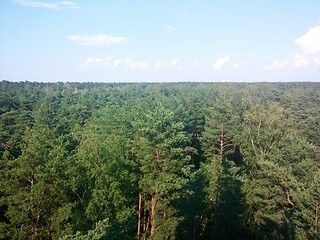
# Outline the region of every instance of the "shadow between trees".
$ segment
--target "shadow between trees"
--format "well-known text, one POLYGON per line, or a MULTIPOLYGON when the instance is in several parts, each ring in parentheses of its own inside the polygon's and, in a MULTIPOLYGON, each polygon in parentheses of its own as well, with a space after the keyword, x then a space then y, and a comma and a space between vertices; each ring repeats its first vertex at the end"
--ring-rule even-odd
POLYGON ((218 179, 220 189, 217 191, 219 192, 217 201, 216 202, 216 206, 213 206, 213 211, 211 215, 210 223, 208 225, 209 229, 208 230, 209 235, 207 235, 206 239, 253 239, 253 238, 246 228, 245 223, 245 216, 247 209, 245 203, 245 193, 243 193, 241 188, 242 184, 241 180, 237 179, 237 175, 235 167, 233 162, 226 160, 222 161, 223 169, 223 173, 218 179))
POLYGON ((199 239, 255 239, 255 236, 251 234, 249 230, 246 226, 245 218, 247 210, 245 202, 245 194, 242 190, 242 183, 239 177, 241 169, 239 165, 241 161, 241 155, 239 149, 234 149, 236 150, 227 157, 233 161, 225 159, 222 162, 222 171, 220 175, 217 179, 217 185, 216 200, 212 201, 208 200, 208 190, 206 191, 204 186, 208 186, 208 179, 202 171, 200 170, 195 173, 194 177, 185 188, 191 190, 192 194, 174 203, 179 215, 184 217, 177 229, 177 239, 188 239, 192 240, 199 239))

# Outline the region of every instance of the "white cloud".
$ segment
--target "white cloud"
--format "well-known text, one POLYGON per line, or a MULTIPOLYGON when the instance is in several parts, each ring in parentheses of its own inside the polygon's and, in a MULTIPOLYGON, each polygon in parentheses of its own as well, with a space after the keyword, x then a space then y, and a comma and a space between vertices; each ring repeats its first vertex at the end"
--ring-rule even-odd
POLYGON ((154 63, 154 68, 157 69, 162 69, 163 67, 163 66, 160 61, 156 61, 155 65, 154 63))
POLYGON ((242 67, 246 64, 246 60, 244 59, 240 61, 236 62, 232 62, 230 57, 228 56, 224 56, 219 58, 214 62, 212 66, 213 70, 217 71, 224 70, 236 69, 237 70, 242 69, 242 67))
POLYGON ((155 63, 151 63, 144 61, 140 61, 130 58, 132 57, 125 58, 101 57, 88 57, 84 63, 79 67, 83 69, 96 68, 114 69, 131 70, 179 70, 183 71, 190 70, 194 67, 198 66, 199 62, 192 63, 191 67, 187 67, 181 64, 179 59, 175 58, 170 59, 166 61, 161 61, 157 60, 155 63))
POLYGON ((123 67, 124 68, 128 68, 134 70, 139 70, 137 69, 146 70, 148 67, 148 63, 141 61, 137 61, 130 58, 125 58, 127 59, 114 59, 112 62, 112 68, 119 68, 123 67))
POLYGON ((170 34, 174 32, 175 30, 175 28, 174 27, 170 25, 166 25, 165 28, 165 32, 166 34, 170 34))
POLYGON ((67 1, 63 1, 52 3, 41 2, 37 1, 23 0, 15 0, 14 2, 23 6, 32 7, 46 8, 50 9, 57 10, 64 8, 69 8, 74 9, 81 8, 75 2, 67 1))
POLYGON ((116 36, 99 34, 97 35, 68 35, 67 38, 68 39, 76 43, 81 45, 100 46, 111 44, 126 42, 128 39, 128 38, 120 36, 116 36))
POLYGON ((320 65, 320 57, 315 57, 314 59, 313 57, 313 62, 316 66, 320 65))
POLYGON ((179 59, 174 58, 169 61, 169 66, 172 67, 177 65, 180 61, 179 59))
POLYGON ((289 61, 285 59, 286 60, 274 60, 272 64, 268 66, 265 67, 265 69, 270 70, 278 70, 286 68, 293 68, 295 69, 307 67, 313 64, 316 65, 320 64, 320 58, 316 58, 316 57, 312 59, 309 57, 302 54, 296 53, 294 58, 291 58, 293 59, 289 61))
POLYGON ((294 57, 290 57, 289 60, 274 60, 271 65, 265 67, 265 69, 272 70, 277 70, 285 68, 297 69, 304 68, 312 66, 319 66, 320 64, 320 25, 315 27, 311 28, 304 34, 295 40, 295 44, 301 48, 300 52, 295 54, 294 57))
POLYGON ((192 64, 193 67, 197 67, 200 66, 200 61, 194 61, 192 64))
POLYGON ((112 59, 111 57, 100 58, 94 57, 88 57, 84 64, 81 66, 84 68, 91 66, 103 66, 108 64, 112 59))
POLYGON ((111 57, 97 58, 99 57, 89 57, 85 62, 85 63, 81 65, 81 68, 86 69, 84 68, 94 67, 98 67, 116 69, 122 68, 126 69, 135 70, 144 70, 148 69, 148 63, 141 61, 136 61, 129 57, 130 58, 121 58, 115 59, 111 57))
POLYGON ((213 62, 212 68, 217 71, 222 70, 225 65, 230 62, 230 58, 229 56, 225 56, 223 57, 218 58, 214 63, 213 62))
POLYGON ((306 53, 311 53, 309 54, 320 52, 320 26, 316 26, 316 27, 311 28, 303 35, 296 39, 295 44, 296 44, 306 53))
POLYGON ((169 60, 164 62, 160 62, 158 59, 153 65, 154 69, 161 70, 177 67, 177 68, 181 68, 181 66, 178 66, 180 62, 180 60, 176 58, 173 58, 169 60))
POLYGON ((274 60, 271 65, 264 67, 268 70, 277 70, 282 69, 288 66, 289 64, 290 63, 286 60, 274 60))
POLYGON ((242 60, 238 62, 235 62, 232 66, 232 68, 236 69, 240 69, 246 64, 246 60, 242 60))
POLYGON ((297 53, 295 56, 294 60, 293 61, 293 68, 300 68, 304 67, 309 66, 310 61, 309 60, 309 59, 302 55, 297 53))

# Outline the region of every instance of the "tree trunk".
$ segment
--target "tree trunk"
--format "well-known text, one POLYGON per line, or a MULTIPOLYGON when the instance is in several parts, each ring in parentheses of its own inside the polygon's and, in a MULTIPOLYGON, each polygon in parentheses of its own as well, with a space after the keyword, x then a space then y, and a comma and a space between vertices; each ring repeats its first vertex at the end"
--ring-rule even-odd
POLYGON ((219 164, 219 174, 221 173, 222 169, 222 162, 224 154, 225 147, 224 144, 224 130, 222 125, 222 127, 220 137, 220 149, 219 164))
POLYGON ((156 200, 155 196, 152 196, 151 203, 151 236, 150 234, 151 240, 154 236, 155 230, 156 229, 155 227, 155 223, 156 207, 156 200))
POLYGON ((194 217, 193 226, 193 240, 196 240, 197 232, 197 228, 196 217, 194 217))
POLYGON ((147 208, 146 204, 147 206, 147 200, 145 195, 144 193, 143 206, 143 217, 144 221, 143 226, 144 240, 148 239, 147 238, 147 234, 150 220, 149 219, 149 215, 151 214, 148 214, 147 208))
POLYGON ((146 202, 146 197, 144 194, 144 198, 143 205, 144 203, 143 212, 144 223, 143 228, 143 232, 146 232, 148 223, 147 212, 146 204, 147 200, 146 202))
POLYGON ((286 199, 290 205, 294 208, 295 205, 294 204, 290 198, 290 196, 289 191, 286 191, 286 199))
POLYGON ((137 235, 137 239, 140 239, 141 225, 141 219, 142 203, 142 194, 140 191, 139 196, 138 211, 138 220, 137 235))

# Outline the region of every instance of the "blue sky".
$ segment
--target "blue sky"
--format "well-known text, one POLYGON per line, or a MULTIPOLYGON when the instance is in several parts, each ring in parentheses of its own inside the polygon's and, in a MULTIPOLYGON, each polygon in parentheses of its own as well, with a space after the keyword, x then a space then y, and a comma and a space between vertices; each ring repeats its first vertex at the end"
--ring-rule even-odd
POLYGON ((223 1, 207 0, 175 0, 150 1, 144 0, 77 0, 72 1, 18 0, 0 0, 0 79, 12 81, 31 81, 54 82, 60 81, 139 82, 166 82, 189 81, 201 82, 232 81, 320 81, 320 0, 259 0, 227 0, 223 1))

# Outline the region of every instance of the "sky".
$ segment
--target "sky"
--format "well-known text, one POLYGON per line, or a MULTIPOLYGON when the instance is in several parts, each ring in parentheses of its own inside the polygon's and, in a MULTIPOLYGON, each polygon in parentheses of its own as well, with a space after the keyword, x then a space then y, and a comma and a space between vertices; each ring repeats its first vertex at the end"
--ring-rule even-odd
POLYGON ((320 82, 320 0, 314 0, 197 0, 76 0, 72 1, 46 0, 0 0, 0 80, 16 81, 63 82, 242 82, 258 82, 265 81, 272 82, 307 81, 320 82))

